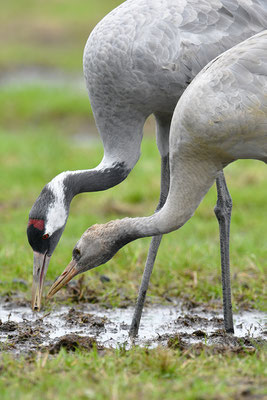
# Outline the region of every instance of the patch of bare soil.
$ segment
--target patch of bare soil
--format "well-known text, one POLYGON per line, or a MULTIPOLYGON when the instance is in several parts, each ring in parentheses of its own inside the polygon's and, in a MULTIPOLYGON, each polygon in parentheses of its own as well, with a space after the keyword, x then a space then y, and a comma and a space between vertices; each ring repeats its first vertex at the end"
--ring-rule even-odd
POLYGON ((98 329, 104 329, 105 323, 107 320, 107 318, 102 318, 91 314, 80 312, 82 311, 77 311, 73 308, 71 308, 68 313, 68 314, 64 316, 65 320, 70 324, 75 325, 75 324, 82 325, 87 324, 98 329))
POLYGON ((91 337, 82 337, 78 335, 74 334, 70 334, 62 337, 58 339, 55 343, 48 346, 46 350, 48 350, 50 354, 57 354, 63 348, 68 352, 72 351, 76 351, 78 349, 86 350, 87 351, 91 351, 94 347, 98 348, 97 343, 95 339, 91 337))
MULTIPOLYGON (((209 338, 209 345, 202 342, 195 343, 193 344, 185 340, 185 335, 178 335, 170 336, 167 340, 167 345, 169 348, 178 349, 184 354, 192 354, 192 352, 197 355, 199 355, 204 352, 211 355, 218 354, 251 354, 255 353, 257 349, 264 344, 264 340, 252 340, 249 338, 236 338, 235 336, 227 334, 224 330, 220 332, 216 332, 210 336, 205 334, 206 342, 209 338), (212 340, 215 336, 217 340, 212 340)), ((203 334, 205 332, 199 331, 203 334)))

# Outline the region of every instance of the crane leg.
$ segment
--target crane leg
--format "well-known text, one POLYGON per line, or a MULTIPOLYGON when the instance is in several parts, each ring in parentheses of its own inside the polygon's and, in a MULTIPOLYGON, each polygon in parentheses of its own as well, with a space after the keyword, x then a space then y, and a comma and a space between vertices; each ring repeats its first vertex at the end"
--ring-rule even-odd
MULTIPOLYGON (((162 235, 153 236, 150 246, 145 268, 142 279, 141 285, 139 291, 138 297, 129 333, 129 336, 133 338, 137 336, 138 332, 146 295, 148 289, 150 278, 153 268, 162 237, 162 235)), ((162 157, 161 162, 161 190, 159 203, 157 207, 156 212, 161 209, 165 202, 168 194, 169 188, 170 177, 169 166, 169 154, 162 157)))
POLYGON ((231 220, 232 200, 227 187, 223 171, 221 171, 217 179, 216 178, 217 194, 218 194, 217 203, 214 210, 216 216, 219 224, 220 236, 221 265, 222 279, 223 300, 224 318, 224 323, 226 332, 230 333, 234 333, 233 318, 232 310, 231 293, 230 268, 229 253, 230 226, 231 220))

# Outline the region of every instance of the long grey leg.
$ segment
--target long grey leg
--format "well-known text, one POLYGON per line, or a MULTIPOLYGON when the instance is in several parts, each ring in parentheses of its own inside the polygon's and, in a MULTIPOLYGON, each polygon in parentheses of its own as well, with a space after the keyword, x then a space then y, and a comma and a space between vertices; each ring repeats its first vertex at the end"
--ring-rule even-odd
POLYGON ((232 200, 227 187, 223 171, 221 171, 216 181, 217 190, 218 196, 217 203, 214 210, 219 223, 220 237, 221 262, 222 280, 223 297, 224 319, 224 323, 226 332, 230 333, 234 333, 233 318, 232 310, 231 293, 230 268, 229 253, 230 226, 231 220, 232 200))
MULTIPOLYGON (((136 337, 138 333, 142 313, 151 275, 157 254, 161 241, 163 235, 159 235, 152 238, 146 263, 145 269, 143 274, 142 281, 139 291, 138 297, 129 333, 130 337, 136 337)), ((160 200, 156 210, 156 213, 163 206, 166 200, 168 194, 169 188, 170 175, 169 170, 169 155, 162 157, 161 162, 161 189, 160 200)))

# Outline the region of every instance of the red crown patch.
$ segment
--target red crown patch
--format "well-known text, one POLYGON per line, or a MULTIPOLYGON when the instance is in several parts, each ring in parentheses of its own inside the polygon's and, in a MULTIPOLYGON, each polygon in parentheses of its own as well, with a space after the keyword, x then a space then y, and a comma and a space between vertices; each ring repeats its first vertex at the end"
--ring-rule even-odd
POLYGON ((37 229, 41 231, 45 230, 44 229, 44 220, 38 219, 29 219, 28 226, 32 225, 37 229))

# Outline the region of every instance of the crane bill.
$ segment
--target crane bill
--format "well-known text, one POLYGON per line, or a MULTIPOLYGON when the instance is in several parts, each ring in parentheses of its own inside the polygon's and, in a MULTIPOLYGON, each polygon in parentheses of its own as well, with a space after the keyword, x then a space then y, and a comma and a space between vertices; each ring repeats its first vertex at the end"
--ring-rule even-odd
POLYGON ((39 252, 34 252, 33 274, 32 293, 32 310, 35 311, 40 311, 43 288, 45 278, 50 260, 51 257, 46 254, 38 253, 39 252))
POLYGON ((63 272, 56 280, 50 289, 47 296, 48 298, 52 298, 54 295, 56 293, 64 286, 75 276, 78 274, 78 271, 76 262, 72 259, 68 266, 66 268, 63 272))

